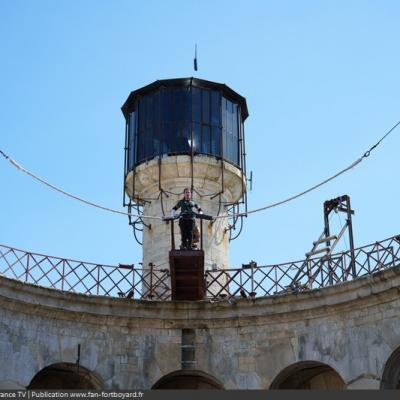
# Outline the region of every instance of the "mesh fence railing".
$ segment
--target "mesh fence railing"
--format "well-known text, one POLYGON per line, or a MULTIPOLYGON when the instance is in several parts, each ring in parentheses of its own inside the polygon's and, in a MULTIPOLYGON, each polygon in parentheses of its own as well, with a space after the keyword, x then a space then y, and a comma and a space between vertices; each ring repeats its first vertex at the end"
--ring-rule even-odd
MULTIPOLYGON (((240 268, 211 271, 207 270, 204 276, 206 299, 217 300, 238 296, 253 298, 320 288, 351 280, 357 277, 374 273, 400 264, 400 234, 381 241, 355 249, 354 259, 349 251, 322 257, 274 265, 259 266, 254 263, 244 265, 240 268)), ((6 246, 0 244, 0 275, 21 281, 55 289, 85 294, 155 300, 169 300, 171 296, 171 277, 168 269, 161 269, 151 266, 147 268, 136 268, 132 265, 119 264, 118 266, 104 265, 38 254, 6 246)))

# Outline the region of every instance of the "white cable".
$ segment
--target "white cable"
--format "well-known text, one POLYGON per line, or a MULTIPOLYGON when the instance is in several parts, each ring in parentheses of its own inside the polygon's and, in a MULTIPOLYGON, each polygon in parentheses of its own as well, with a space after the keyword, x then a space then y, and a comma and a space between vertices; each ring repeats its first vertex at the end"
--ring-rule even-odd
MULTIPOLYGON (((84 199, 63 190, 55 186, 43 179, 27 170, 17 163, 17 162, 0 150, 0 153, 13 165, 19 170, 21 171, 49 187, 65 195, 88 205, 110 212, 117 214, 129 216, 131 217, 163 220, 163 217, 144 215, 137 215, 124 212, 106 207, 84 199)), ((284 204, 304 195, 318 188, 334 179, 358 165, 365 157, 364 155, 347 167, 334 175, 315 185, 301 192, 284 200, 242 213, 234 214, 230 217, 244 216, 266 210, 284 204)), ((224 218, 228 217, 225 215, 221 215, 212 217, 215 219, 224 218)))
MULTIPOLYGON (((293 200, 306 194, 314 190, 336 178, 349 170, 353 168, 357 165, 362 161, 364 157, 360 157, 359 159, 354 162, 349 166, 332 176, 321 182, 307 189, 302 192, 288 198, 284 200, 262 207, 256 209, 241 213, 235 214, 232 216, 247 216, 248 214, 252 214, 258 212, 278 206, 293 200)), ((224 216, 217 216, 214 218, 224 218, 224 216)))
POLYGON ((27 170, 20 165, 14 160, 10 157, 6 155, 0 150, 1 154, 13 165, 19 170, 21 171, 49 187, 67 196, 84 203, 91 206, 110 212, 118 214, 123 215, 140 218, 157 219, 162 220, 162 217, 151 216, 137 215, 124 212, 106 207, 95 203, 91 201, 86 200, 75 195, 67 192, 55 186, 43 179, 27 170))

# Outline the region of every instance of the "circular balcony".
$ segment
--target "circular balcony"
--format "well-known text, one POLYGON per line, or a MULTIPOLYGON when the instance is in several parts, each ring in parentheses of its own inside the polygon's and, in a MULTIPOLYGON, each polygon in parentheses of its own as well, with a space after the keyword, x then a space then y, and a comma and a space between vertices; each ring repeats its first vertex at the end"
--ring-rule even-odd
MULTIPOLYGON (((254 262, 243 264, 240 268, 209 270, 205 271, 205 297, 203 301, 217 302, 222 301, 236 302, 240 298, 256 299, 255 298, 308 291, 334 285, 397 266, 400 262, 400 234, 387 239, 354 249, 354 261, 349 251, 332 255, 272 265, 258 265, 254 262)), ((59 290, 97 296, 126 297, 143 300, 158 301, 170 298, 170 271, 161 266, 151 265, 139 269, 133 265, 104 265, 40 254, 0 245, 0 275, 28 283, 59 290)))

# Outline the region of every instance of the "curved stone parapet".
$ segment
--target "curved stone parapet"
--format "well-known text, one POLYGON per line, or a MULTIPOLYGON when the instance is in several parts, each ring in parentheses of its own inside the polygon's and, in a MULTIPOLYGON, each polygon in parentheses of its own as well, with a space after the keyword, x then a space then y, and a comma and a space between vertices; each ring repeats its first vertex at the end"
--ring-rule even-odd
MULTIPOLYGON (((241 170, 228 162, 219 160, 217 158, 204 155, 195 155, 193 158, 193 169, 190 155, 177 155, 175 156, 166 156, 159 159, 154 159, 139 165, 132 171, 127 174, 125 181, 125 190, 129 197, 139 202, 143 199, 152 200, 155 194, 158 194, 161 188, 167 191, 177 192, 181 187, 180 195, 183 191, 183 188, 191 185, 192 174, 194 189, 203 195, 221 193, 224 202, 229 202, 234 203, 242 197, 245 186, 245 181, 241 170)), ((159 216, 160 212, 154 215, 159 216)))
MULTIPOLYGON (((1 387, 11 382, 14 387, 28 387, 39 372, 52 365, 76 363, 79 344, 81 366, 88 376, 93 373, 106 389, 150 389, 164 377, 179 374, 183 361, 183 338, 191 337, 194 359, 190 361, 197 372, 180 376, 211 376, 226 389, 257 389, 282 388, 296 381, 294 374, 300 374, 303 380, 303 387, 325 387, 380 388, 383 375, 387 381, 398 375, 399 367, 393 354, 397 354, 400 346, 400 269, 396 267, 378 273, 324 289, 252 299, 237 299, 233 302, 157 302, 84 295, 44 288, 0 277, 0 355, 10 361, 0 366, 1 387), (310 365, 319 367, 320 374, 308 375, 310 365)), ((386 387, 397 383, 385 382, 386 387)))

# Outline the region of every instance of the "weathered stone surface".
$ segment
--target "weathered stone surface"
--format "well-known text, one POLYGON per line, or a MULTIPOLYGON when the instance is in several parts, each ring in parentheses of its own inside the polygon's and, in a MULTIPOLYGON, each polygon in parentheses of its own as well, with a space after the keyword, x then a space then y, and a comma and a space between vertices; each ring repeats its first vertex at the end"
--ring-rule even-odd
MULTIPOLYGON (((172 207, 183 197, 183 189, 191 186, 192 167, 190 157, 185 155, 163 157, 159 163, 157 159, 138 165, 134 172, 130 172, 126 177, 125 190, 130 197, 136 199, 143 199, 147 201, 144 207, 144 215, 162 217, 163 213, 168 216, 172 207), (164 191, 161 195, 160 191, 164 191)), ((225 204, 237 201, 243 196, 244 181, 239 169, 228 163, 203 155, 195 155, 193 166, 193 183, 195 191, 193 196, 205 213, 211 215, 226 215, 225 204), (217 193, 221 193, 221 207, 219 201, 217 193)), ((144 226, 143 237, 143 267, 147 270, 151 262, 158 269, 169 269, 169 262, 168 255, 171 248, 170 226, 158 219, 145 219, 146 224, 151 224, 151 228, 144 226)), ((219 269, 229 268, 229 235, 225 230, 228 224, 227 218, 219 218, 211 225, 208 220, 203 222, 203 247, 205 251, 205 264, 210 267, 214 265, 219 269)), ((180 244, 180 235, 178 223, 175 221, 175 242, 178 249, 180 244)), ((222 286, 226 283, 222 276, 221 281, 222 286)))
POLYGON ((41 369, 57 363, 76 363, 78 343, 81 345, 81 366, 97 375, 105 388, 125 389, 150 388, 162 377, 181 368, 181 345, 182 329, 195 329, 196 368, 213 376, 227 388, 267 389, 282 372, 296 365, 312 361, 332 368, 324 374, 313 377, 307 381, 308 387, 328 387, 342 382, 350 388, 378 388, 387 361, 393 352, 400 347, 400 268, 394 269, 321 290, 262 298, 251 301, 239 299, 234 307, 226 301, 212 304, 207 302, 155 302, 81 295, 43 288, 0 277, 0 358, 9 362, 0 364, 0 384, 2 388, 26 387, 41 369))

